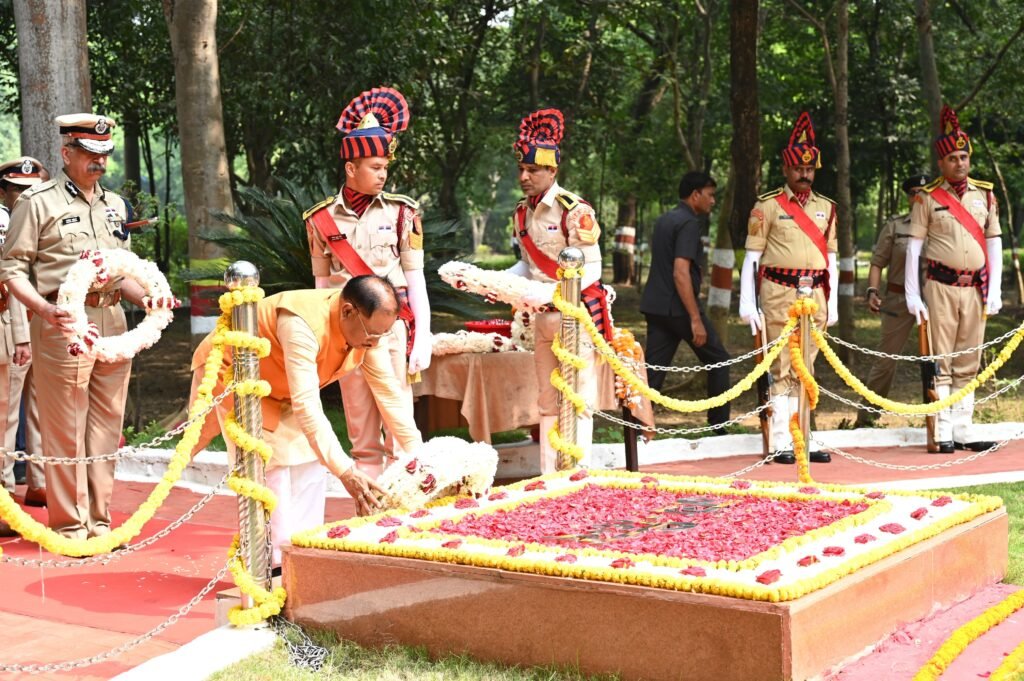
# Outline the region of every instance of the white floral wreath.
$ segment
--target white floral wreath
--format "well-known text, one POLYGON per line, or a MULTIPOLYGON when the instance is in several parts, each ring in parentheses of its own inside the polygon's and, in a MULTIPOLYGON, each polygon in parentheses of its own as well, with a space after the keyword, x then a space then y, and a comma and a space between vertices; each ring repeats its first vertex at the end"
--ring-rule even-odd
POLYGON ((58 292, 56 305, 71 313, 74 319, 72 330, 65 333, 69 341, 67 349, 72 356, 84 355, 106 363, 129 360, 141 351, 154 345, 173 318, 173 310, 159 307, 146 310, 146 317, 137 327, 117 336, 100 337, 85 314, 85 298, 94 286, 103 286, 114 276, 132 279, 139 283, 151 298, 174 298, 169 285, 163 274, 154 263, 142 259, 127 249, 84 250, 79 261, 71 267, 58 292))
POLYGON ((382 502, 386 509, 403 508, 411 511, 421 508, 433 499, 454 495, 482 495, 491 487, 497 470, 498 456, 496 450, 488 443, 470 443, 456 437, 442 436, 428 441, 411 453, 404 455, 389 465, 377 482, 385 492, 382 502))
POLYGON ((484 270, 471 264, 458 261, 450 261, 439 268, 438 273, 445 282, 457 289, 480 295, 493 302, 498 301, 509 304, 518 309, 524 309, 535 311, 549 308, 548 304, 538 307, 525 305, 523 298, 530 295, 533 299, 551 299, 552 284, 529 279, 525 277, 503 271, 484 270))

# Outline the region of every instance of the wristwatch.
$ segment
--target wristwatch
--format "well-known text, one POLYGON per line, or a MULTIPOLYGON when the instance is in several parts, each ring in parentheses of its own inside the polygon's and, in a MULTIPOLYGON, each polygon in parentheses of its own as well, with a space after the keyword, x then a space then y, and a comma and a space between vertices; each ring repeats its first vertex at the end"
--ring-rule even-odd
POLYGON ((876 295, 880 294, 879 293, 879 289, 875 287, 869 287, 866 289, 865 296, 866 298, 870 298, 871 294, 873 293, 876 295))

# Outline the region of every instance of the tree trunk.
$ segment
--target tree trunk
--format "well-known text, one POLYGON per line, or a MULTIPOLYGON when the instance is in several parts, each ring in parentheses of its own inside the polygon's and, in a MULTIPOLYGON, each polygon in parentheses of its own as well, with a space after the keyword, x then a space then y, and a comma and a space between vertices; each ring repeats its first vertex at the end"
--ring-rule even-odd
POLYGON ((758 99, 757 44, 760 33, 758 0, 730 0, 730 40, 731 48, 730 71, 730 105, 732 125, 732 137, 730 145, 733 189, 730 213, 727 217, 728 230, 735 248, 741 248, 745 244, 749 212, 755 202, 761 177, 760 118, 758 99))
MULTIPOLYGON (((848 0, 840 0, 836 9, 836 28, 837 32, 835 70, 835 101, 837 157, 837 179, 839 274, 838 299, 840 336, 849 339, 853 339, 854 321, 855 255, 853 227, 853 210, 851 192, 851 162, 849 140, 849 7, 848 0)), ((841 352, 844 348, 840 348, 840 355, 847 362, 849 353, 841 352)))
MULTIPOLYGON (((233 209, 226 151, 216 38, 217 0, 163 0, 164 13, 169 29, 175 66, 175 84, 184 194, 189 232, 189 255, 191 268, 209 268, 223 262, 226 253, 219 247, 198 237, 203 232, 228 230, 228 226, 214 219, 212 215, 219 212, 230 213, 233 209)), ((216 297, 221 282, 208 280, 191 284, 191 323, 194 343, 213 328, 219 313, 216 297)))
POLYGON ((733 202, 735 183, 735 165, 730 170, 728 181, 722 193, 714 246, 711 251, 710 263, 710 280, 708 292, 708 316, 724 345, 728 347, 729 343, 728 324, 731 302, 733 274, 736 259, 729 225, 730 217, 733 213, 733 202))
POLYGON ((132 188, 130 192, 124 192, 131 201, 142 190, 141 181, 141 162, 139 137, 140 137, 139 123, 136 117, 130 115, 125 118, 123 127, 124 133, 124 166, 126 183, 130 183, 132 188))
POLYGON ((40 160, 53 176, 63 165, 60 152, 61 141, 53 119, 59 115, 92 111, 91 82, 89 73, 85 0, 19 0, 13 4, 18 39, 19 81, 21 97, 21 151, 40 160))
POLYGON ((470 215, 470 221, 472 236, 473 249, 472 254, 477 254, 483 242, 485 231, 490 214, 490 211, 484 211, 480 212, 472 212, 470 215))
POLYGON ((931 125, 931 137, 928 145, 931 152, 933 168, 937 160, 931 140, 939 134, 942 99, 933 40, 933 28, 931 20, 930 4, 931 0, 915 0, 921 80, 922 92, 931 125))

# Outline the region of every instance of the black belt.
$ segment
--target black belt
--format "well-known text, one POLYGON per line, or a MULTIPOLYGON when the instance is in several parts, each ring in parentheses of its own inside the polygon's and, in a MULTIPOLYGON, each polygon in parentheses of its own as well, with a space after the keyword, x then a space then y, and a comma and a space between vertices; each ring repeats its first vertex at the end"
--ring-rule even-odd
POLYGON ((977 270, 973 271, 967 270, 955 270, 947 266, 929 261, 927 269, 927 278, 947 285, 959 287, 980 287, 982 284, 982 270, 977 270))
POLYGON ((794 288, 800 287, 800 279, 804 277, 811 277, 812 281, 812 288, 819 288, 824 285, 827 275, 827 270, 796 270, 780 268, 764 267, 762 270, 762 276, 766 279, 778 284, 794 288))

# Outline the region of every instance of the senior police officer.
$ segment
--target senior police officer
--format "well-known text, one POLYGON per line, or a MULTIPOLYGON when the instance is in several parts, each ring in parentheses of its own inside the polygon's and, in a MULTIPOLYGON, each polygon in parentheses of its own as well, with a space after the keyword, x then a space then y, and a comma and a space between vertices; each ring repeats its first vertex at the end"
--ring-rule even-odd
MULTIPOLYGON (((906 297, 908 310, 918 321, 929 320, 933 355, 943 355, 981 345, 984 337, 986 315, 997 314, 1001 308, 1002 249, 998 207, 992 184, 969 177, 971 149, 969 136, 961 129, 956 112, 944 106, 941 115, 942 132, 934 142, 941 176, 924 187, 920 202, 914 205, 911 213, 910 236, 906 259, 906 297), (923 297, 918 272, 922 255, 927 261, 923 297)), ((958 449, 985 451, 994 443, 977 440, 972 433, 974 392, 937 415, 936 434, 940 453, 951 453, 958 449)), ((935 384, 938 398, 942 399, 969 383, 978 373, 981 355, 979 351, 939 360, 935 384)))
MULTIPOLYGON (((31 348, 26 310, 22 302, 9 294, 6 285, 0 283, 0 334, 4 338, 0 344, 0 416, 4 434, 3 447, 9 451, 15 450, 23 395, 31 392, 31 348)), ((0 165, 0 194, 4 203, 0 208, 0 246, 6 241, 10 212, 23 191, 42 182, 45 169, 39 161, 31 157, 23 156, 0 165)), ((42 464, 27 461, 25 504, 31 506, 45 506, 45 474, 42 464)), ((42 453, 38 435, 38 419, 34 399, 28 398, 26 406, 26 448, 32 454, 42 453)), ((3 468, 3 484, 10 493, 14 491, 14 459, 6 456, 3 468)), ((0 536, 5 535, 5 529, 0 522, 0 536)))
MULTIPOLYGON (((837 290, 838 286, 837 265, 836 207, 834 201, 812 190, 816 167, 820 168, 820 150, 816 147, 813 125, 808 113, 803 111, 797 119, 788 144, 782 151, 783 170, 786 180, 785 186, 759 196, 749 218, 745 258, 741 274, 740 316, 755 336, 760 330, 759 304, 764 317, 769 341, 777 338, 788 319, 788 308, 796 300, 800 277, 812 277, 813 299, 819 304, 814 319, 818 326, 831 325, 838 321, 837 290)), ((789 419, 798 409, 799 379, 791 369, 789 351, 786 347, 771 370, 773 378, 771 427, 777 463, 795 463, 792 440, 789 430, 789 419)), ((830 461, 828 452, 811 452, 810 461, 826 463, 830 461)), ((810 350, 812 371, 816 348, 813 344, 810 350)))
MULTIPOLYGON (((906 309, 904 274, 907 247, 910 236, 910 212, 889 218, 880 231, 871 257, 865 301, 871 313, 881 314, 881 335, 878 351, 891 354, 900 354, 917 320, 906 309), (884 290, 880 290, 882 269, 886 269, 886 284, 884 290)), ((865 384, 873 392, 888 397, 896 370, 896 361, 886 357, 875 357, 865 384)), ((915 175, 905 180, 901 185, 908 202, 908 211, 914 204, 923 187, 932 180, 926 175, 915 175)), ((869 426, 877 419, 877 415, 866 410, 859 410, 856 422, 857 427, 869 426)))
MULTIPOLYGON (((55 304, 57 292, 71 266, 89 249, 129 249, 128 234, 123 230, 131 211, 125 199, 99 185, 113 147, 110 135, 115 122, 107 117, 84 113, 59 116, 56 121, 62 140, 63 169, 53 179, 28 188, 15 206, 7 239, 1 251, 0 278, 34 315, 30 324, 43 454, 53 457, 89 457, 116 452, 120 440, 131 361, 108 362, 68 354, 65 334, 73 326, 73 315, 55 304)), ((50 527, 69 538, 83 538, 110 533, 110 502, 114 479, 114 461, 85 464, 46 466, 47 499, 50 527)), ((85 314, 102 337, 126 332, 125 314, 119 305, 123 296, 138 305, 147 307, 165 302, 150 300, 137 282, 112 278, 86 295, 85 314)))
MULTIPOLYGON (((407 196, 383 192, 397 141, 394 136, 409 125, 409 107, 400 92, 391 88, 375 88, 360 94, 344 109, 336 127, 345 134, 339 151, 344 162, 345 182, 338 196, 325 199, 304 214, 316 288, 341 288, 353 277, 371 273, 387 278, 398 290, 401 310, 392 330, 381 342, 387 347, 406 402, 411 410, 413 399, 411 384, 430 363, 432 354, 429 304, 423 267, 423 233, 417 202, 407 196)), ((390 431, 386 440, 382 438, 383 419, 362 371, 354 371, 340 379, 344 412, 356 467, 375 478, 382 472, 386 457, 395 453, 390 431)))
MULTIPOLYGON (((518 163, 519 184, 525 196, 515 208, 513 227, 521 248, 521 259, 506 272, 549 284, 540 298, 530 297, 522 302, 532 307, 550 306, 557 283, 557 259, 560 252, 571 245, 583 251, 585 263, 581 281, 582 299, 608 340, 612 332, 605 289, 601 286, 602 262, 599 244, 600 230, 593 208, 579 196, 560 187, 556 180, 560 158, 559 144, 564 132, 563 114, 558 109, 545 109, 530 114, 520 123, 520 135, 512 147, 518 163)), ((558 392, 551 384, 550 377, 558 362, 552 351, 552 342, 560 327, 560 314, 556 311, 546 311, 535 315, 535 363, 539 392, 541 468, 544 473, 556 470, 557 453, 547 437, 558 416, 558 392)), ((595 404, 597 387, 593 365, 594 357, 590 343, 580 343, 580 354, 589 366, 579 372, 578 391, 592 408, 595 404)), ((577 422, 577 443, 583 450, 583 466, 587 465, 592 442, 593 418, 588 412, 579 416, 577 422)))

